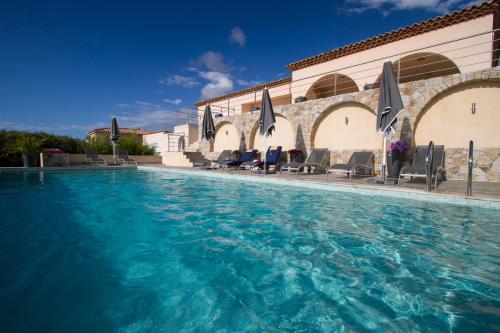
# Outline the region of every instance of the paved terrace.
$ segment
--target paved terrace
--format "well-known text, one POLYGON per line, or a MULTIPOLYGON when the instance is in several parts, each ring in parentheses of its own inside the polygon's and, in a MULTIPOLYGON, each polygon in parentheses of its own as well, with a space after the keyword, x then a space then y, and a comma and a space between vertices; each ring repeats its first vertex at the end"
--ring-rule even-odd
MULTIPOLYGON (((350 181, 348 177, 330 174, 327 181, 324 174, 310 174, 300 173, 297 175, 288 172, 273 174, 275 173, 264 175, 252 173, 248 170, 220 169, 210 170, 195 168, 168 167, 163 165, 143 165, 160 168, 198 172, 210 172, 216 174, 234 175, 242 176, 280 179, 291 180, 323 184, 350 186, 359 188, 378 189, 409 192, 414 193, 426 193, 425 188, 426 188, 425 181, 421 180, 415 180, 408 183, 408 179, 404 179, 401 185, 392 185, 370 184, 367 177, 353 177, 350 181)), ((500 182, 487 182, 485 181, 473 182, 473 197, 468 197, 465 195, 466 191, 466 182, 458 180, 449 180, 438 183, 438 187, 432 190, 432 193, 467 198, 500 201, 500 182)))

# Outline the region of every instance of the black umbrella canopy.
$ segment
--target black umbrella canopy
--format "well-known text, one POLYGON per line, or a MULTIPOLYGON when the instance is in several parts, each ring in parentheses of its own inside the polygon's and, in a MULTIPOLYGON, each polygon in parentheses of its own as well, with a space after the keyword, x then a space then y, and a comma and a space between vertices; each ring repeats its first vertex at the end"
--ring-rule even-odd
POLYGON ((275 122, 276 122, 272 104, 268 89, 264 88, 262 99, 262 106, 259 120, 260 130, 260 134, 264 136, 272 135, 272 131, 275 130, 275 122))
POLYGON ((114 116, 112 119, 111 133, 110 136, 110 140, 114 143, 116 144, 118 141, 120 137, 120 133, 118 125, 117 120, 114 116))
POLYGON ((390 61, 384 63, 380 87, 378 108, 377 113, 377 130, 385 134, 389 129, 394 130, 395 123, 400 112, 404 107, 397 84, 394 78, 390 61))
POLYGON ((212 116, 211 109, 209 105, 207 105, 204 112, 202 124, 202 138, 204 138, 208 141, 213 140, 215 137, 215 127, 214 122, 212 116))

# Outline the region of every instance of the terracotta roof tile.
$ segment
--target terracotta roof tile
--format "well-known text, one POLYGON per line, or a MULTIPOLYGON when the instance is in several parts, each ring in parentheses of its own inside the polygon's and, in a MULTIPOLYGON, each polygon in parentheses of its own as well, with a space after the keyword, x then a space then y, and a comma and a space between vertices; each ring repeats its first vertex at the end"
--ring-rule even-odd
POLYGON ((233 92, 220 96, 215 97, 207 100, 197 102, 195 105, 199 107, 207 104, 212 103, 230 98, 240 96, 252 92, 261 90, 266 87, 270 88, 290 83, 293 79, 290 77, 286 77, 281 79, 269 82, 259 85, 251 87, 241 90, 233 92))
MULTIPOLYGON (((142 135, 154 133, 156 132, 152 131, 151 131, 143 129, 123 128, 119 128, 121 134, 135 134, 142 135)), ((108 134, 112 132, 110 127, 105 127, 107 128, 99 128, 91 130, 89 133, 95 132, 96 133, 104 133, 108 134)))
POLYGON ((338 48, 330 51, 288 64, 286 68, 292 71, 304 68, 345 56, 372 48, 387 44, 404 39, 464 22, 482 17, 493 13, 500 8, 500 0, 493 0, 457 11, 446 15, 441 16, 403 28, 395 30, 355 43, 338 48))

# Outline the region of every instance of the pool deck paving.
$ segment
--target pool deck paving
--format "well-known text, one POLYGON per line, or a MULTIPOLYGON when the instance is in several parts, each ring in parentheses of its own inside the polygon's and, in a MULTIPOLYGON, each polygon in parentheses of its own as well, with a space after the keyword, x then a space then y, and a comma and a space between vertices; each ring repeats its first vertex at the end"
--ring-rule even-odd
MULTIPOLYGON (((143 165, 146 166, 173 170, 179 170, 197 172, 207 172, 215 174, 266 178, 298 181, 309 183, 348 186, 356 188, 360 188, 418 193, 427 194, 425 181, 419 180, 410 181, 405 178, 400 185, 380 184, 375 184, 369 183, 369 177, 354 177, 350 179, 344 176, 330 174, 326 180, 324 174, 314 174, 300 173, 298 174, 286 172, 281 173, 270 173, 265 175, 253 173, 248 170, 243 170, 237 171, 233 169, 209 169, 174 167, 170 167, 156 164, 154 165, 143 165)), ((485 200, 500 201, 500 182, 473 182, 472 189, 473 195, 470 197, 466 196, 466 181, 456 180, 446 180, 448 181, 438 182, 437 188, 433 188, 431 193, 449 196, 459 197, 469 199, 480 199, 485 200)))

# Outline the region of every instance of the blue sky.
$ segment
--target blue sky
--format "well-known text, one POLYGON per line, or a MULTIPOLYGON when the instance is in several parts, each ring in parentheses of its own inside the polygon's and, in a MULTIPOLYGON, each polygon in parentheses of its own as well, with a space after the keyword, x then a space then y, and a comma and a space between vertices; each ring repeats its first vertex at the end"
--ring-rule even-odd
POLYGON ((291 62, 445 13, 469 5, 473 2, 458 0, 411 0, 275 1, 142 1, 14 1, 3 3, 0 12, 0 128, 48 132, 83 137, 90 128, 110 126, 111 116, 117 116, 121 126, 155 129, 171 129, 177 109, 194 109, 194 103, 201 99, 290 75, 285 66, 291 62))

